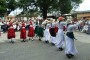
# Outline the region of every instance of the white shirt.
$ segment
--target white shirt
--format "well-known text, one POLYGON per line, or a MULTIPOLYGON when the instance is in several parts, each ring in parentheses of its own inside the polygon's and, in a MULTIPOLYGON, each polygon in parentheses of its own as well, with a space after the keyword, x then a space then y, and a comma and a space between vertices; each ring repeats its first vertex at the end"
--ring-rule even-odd
POLYGON ((67 28, 67 32, 73 32, 75 29, 76 28, 84 21, 79 21, 79 22, 73 25, 69 25, 67 28))
POLYGON ((59 29, 63 29, 63 25, 64 26, 68 23, 64 22, 60 22, 60 25, 58 21, 58 27, 59 29))
POLYGON ((16 25, 13 25, 14 29, 16 29, 16 25))

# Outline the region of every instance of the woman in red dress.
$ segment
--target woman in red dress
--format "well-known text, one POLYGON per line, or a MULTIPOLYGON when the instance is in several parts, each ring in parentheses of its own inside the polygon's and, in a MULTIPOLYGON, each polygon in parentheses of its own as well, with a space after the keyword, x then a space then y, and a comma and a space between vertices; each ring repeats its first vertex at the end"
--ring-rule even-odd
POLYGON ((34 28, 32 22, 30 20, 30 26, 28 32, 29 41, 31 36, 31 38, 32 42, 33 40, 34 35, 35 37, 34 28))
POLYGON ((15 38, 15 30, 14 30, 12 22, 11 24, 10 22, 7 34, 7 38, 12 40, 11 41, 11 43, 13 43, 15 42, 11 39, 13 38, 15 38))
POLYGON ((25 24, 23 22, 22 25, 20 32, 20 38, 23 39, 22 42, 25 42, 26 36, 26 31, 25 24))

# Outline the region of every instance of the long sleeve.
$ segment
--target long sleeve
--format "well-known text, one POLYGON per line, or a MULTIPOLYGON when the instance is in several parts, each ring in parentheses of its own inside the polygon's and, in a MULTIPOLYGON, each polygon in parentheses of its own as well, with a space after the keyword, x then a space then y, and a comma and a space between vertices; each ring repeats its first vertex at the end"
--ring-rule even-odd
POLYGON ((79 22, 73 25, 69 25, 67 29, 67 32, 73 32, 75 29, 77 27, 82 23, 85 21, 79 21, 79 22))
POLYGON ((58 22, 58 27, 59 29, 63 29, 63 26, 68 24, 65 22, 60 22, 59 24, 58 22))
POLYGON ((84 22, 85 21, 80 21, 72 26, 75 28, 78 27, 80 24, 84 22))

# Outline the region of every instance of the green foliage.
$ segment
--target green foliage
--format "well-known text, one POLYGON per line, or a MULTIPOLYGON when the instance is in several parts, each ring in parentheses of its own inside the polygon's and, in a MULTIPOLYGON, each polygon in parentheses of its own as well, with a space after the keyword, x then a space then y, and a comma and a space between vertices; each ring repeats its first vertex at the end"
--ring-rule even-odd
POLYGON ((84 0, 71 0, 71 1, 76 3, 77 4, 83 3, 81 2, 84 0))
POLYGON ((65 14, 69 13, 73 6, 71 5, 71 1, 69 0, 59 0, 59 5, 61 13, 61 14, 65 14))
POLYGON ((53 9, 58 7, 57 2, 57 0, 38 0, 36 1, 37 5, 38 6, 39 6, 41 10, 45 8, 50 9, 48 10, 53 9))
POLYGON ((12 11, 13 11, 17 8, 17 4, 16 0, 6 0, 7 8, 8 9, 7 14, 8 14, 12 11))
POLYGON ((40 9, 42 13, 44 19, 48 18, 47 17, 47 12, 49 12, 53 10, 58 8, 58 3, 57 2, 59 1, 55 0, 36 0, 37 5, 40 9))
POLYGON ((34 0, 19 0, 18 3, 18 7, 22 8, 30 6, 31 4, 34 0))
POLYGON ((34 7, 35 8, 31 8, 29 7, 35 6, 35 1, 33 0, 19 0, 18 5, 19 8, 23 9, 22 14, 27 16, 28 15, 34 15, 35 12, 39 10, 38 9, 34 7))
MULTIPOLYGON (((24 12, 28 11, 28 8, 26 7, 31 6, 31 4, 32 2, 34 6, 35 4, 35 7, 39 8, 38 7, 40 8, 40 12, 41 12, 44 19, 47 17, 47 13, 53 11, 61 11, 61 14, 66 14, 71 12, 69 11, 71 11, 73 7, 77 7, 80 2, 81 4, 82 0, 19 0, 19 7, 23 8, 23 12, 24 12), (74 5, 71 4, 74 3, 74 5)), ((30 13, 34 12, 36 12, 32 10, 34 9, 30 10, 29 8, 29 11, 30 13)), ((37 12, 39 10, 36 9, 37 12)))
POLYGON ((70 12, 71 11, 73 7, 78 7, 81 2, 82 4, 82 0, 0 0, 0 14, 3 14, 7 12, 9 13, 8 14, 12 11, 19 7, 19 8, 23 8, 23 12, 29 11, 27 12, 33 12, 38 11, 38 6, 40 9, 40 10, 42 13, 45 19, 47 17, 47 13, 51 11, 61 11, 61 14, 65 14, 70 12), (29 6, 33 6, 34 4, 36 8, 34 9, 30 9, 29 6), (8 8, 8 11, 7 10, 8 8))
POLYGON ((5 0, 0 0, 0 15, 3 15, 4 13, 7 9, 6 10, 6 5, 5 0))
POLYGON ((7 13, 8 14, 12 11, 16 9, 17 8, 17 4, 16 0, 0 0, 0 15, 2 15, 2 16, 7 13))

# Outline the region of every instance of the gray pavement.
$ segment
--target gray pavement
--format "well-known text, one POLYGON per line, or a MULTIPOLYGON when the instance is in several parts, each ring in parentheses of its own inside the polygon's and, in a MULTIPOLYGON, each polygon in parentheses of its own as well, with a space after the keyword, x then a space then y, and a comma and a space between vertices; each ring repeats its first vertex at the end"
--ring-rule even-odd
POLYGON ((4 32, 0 38, 0 60, 90 60, 90 51, 89 53, 90 49, 90 35, 85 34, 83 33, 75 32, 75 35, 77 39, 75 42, 76 47, 78 51, 78 53, 74 58, 70 59, 69 59, 65 56, 64 51, 58 51, 56 47, 54 46, 49 45, 51 44, 47 44, 42 41, 43 42, 38 41, 35 37, 35 40, 34 41, 30 41, 23 43, 25 42, 21 42, 21 40, 19 38, 19 34, 17 31, 16 35, 17 33, 17 37, 13 40, 15 40, 15 43, 13 44, 9 43, 9 40, 7 38, 6 32, 5 34, 4 32))

